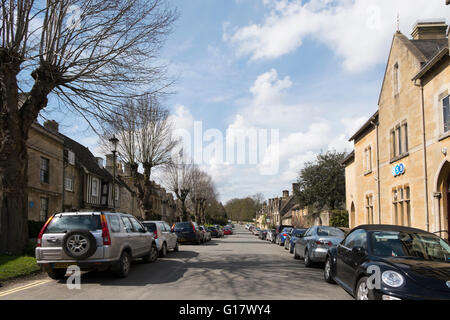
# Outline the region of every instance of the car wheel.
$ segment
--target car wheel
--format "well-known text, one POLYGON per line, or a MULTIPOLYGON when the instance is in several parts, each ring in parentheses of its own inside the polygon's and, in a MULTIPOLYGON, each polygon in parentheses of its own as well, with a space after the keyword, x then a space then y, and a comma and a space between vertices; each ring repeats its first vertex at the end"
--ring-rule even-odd
POLYGON ((142 258, 145 263, 155 262, 156 261, 158 256, 158 252, 157 248, 155 244, 152 244, 151 250, 150 251, 148 255, 142 258))
POLYGON ((294 259, 299 260, 297 259, 301 259, 300 258, 297 253, 296 247, 294 245, 294 252, 293 250, 294 259))
POLYGON ((179 250, 179 245, 178 241, 177 241, 175 246, 173 250, 174 252, 178 252, 179 250))
POLYGON ((311 267, 313 266, 313 262, 311 260, 309 255, 309 251, 307 250, 306 249, 304 259, 305 267, 311 267))
POLYGON ((67 270, 65 269, 61 269, 49 268, 47 271, 48 276, 52 279, 57 280, 63 279, 66 274, 67 270))
POLYGON ((331 267, 331 258, 329 257, 328 256, 325 263, 324 272, 324 280, 329 283, 332 284, 336 283, 335 282, 332 276, 331 267))
POLYGON ((294 250, 295 245, 290 245, 289 249, 289 253, 292 254, 294 250))
POLYGON ((167 253, 167 247, 166 243, 163 243, 163 245, 160 251, 159 256, 162 258, 166 257, 167 253))
POLYGON ((128 252, 124 251, 121 256, 119 262, 118 269, 116 273, 117 276, 123 278, 127 277, 129 273, 130 267, 131 269, 131 258, 128 252))
POLYGON ((362 277, 359 281, 356 290, 356 299, 359 300, 375 300, 375 298, 373 290, 369 289, 367 282, 368 278, 366 277, 362 277))

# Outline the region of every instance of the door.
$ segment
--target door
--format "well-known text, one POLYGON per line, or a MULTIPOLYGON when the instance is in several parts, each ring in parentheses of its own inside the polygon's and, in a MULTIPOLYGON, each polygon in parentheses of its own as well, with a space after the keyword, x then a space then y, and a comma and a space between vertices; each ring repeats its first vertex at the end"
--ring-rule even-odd
POLYGON ((353 288, 354 281, 357 269, 360 263, 362 258, 361 253, 354 252, 353 249, 358 247, 363 248, 367 251, 367 236, 366 231, 362 229, 358 229, 351 233, 347 237, 342 244, 338 246, 338 252, 336 273, 336 277, 343 282, 344 285, 351 289, 353 288))
POLYGON ((170 231, 172 230, 171 229, 169 225, 165 222, 164 221, 164 226, 166 230, 168 240, 169 244, 169 247, 172 249, 174 249, 176 245, 176 240, 177 238, 175 233, 170 231))
POLYGON ((126 240, 127 244, 131 247, 133 257, 139 255, 140 251, 140 246, 135 236, 135 232, 133 228, 133 226, 129 218, 127 217, 121 217, 123 223, 125 228, 126 234, 126 240))
POLYGON ((312 237, 314 233, 314 227, 310 228, 309 228, 305 234, 304 237, 300 238, 300 239, 298 243, 299 246, 296 245, 296 251, 299 256, 303 258, 304 258, 304 255, 306 247, 308 242, 312 237))
POLYGON ((138 254, 141 255, 148 253, 150 249, 150 245, 147 241, 147 238, 144 231, 146 229, 133 217, 129 217, 130 220, 132 224, 134 233, 133 234, 136 240, 139 252, 138 254))

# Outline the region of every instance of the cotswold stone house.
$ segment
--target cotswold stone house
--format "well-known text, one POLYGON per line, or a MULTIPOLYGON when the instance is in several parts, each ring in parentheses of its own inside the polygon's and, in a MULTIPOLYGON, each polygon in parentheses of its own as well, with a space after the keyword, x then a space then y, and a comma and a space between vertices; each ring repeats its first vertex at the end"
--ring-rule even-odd
MULTIPOLYGON (((346 199, 351 228, 366 223, 379 223, 411 226, 434 232, 449 230, 450 194, 450 103, 450 81, 448 28, 445 21, 420 21, 415 25, 410 39, 398 31, 394 34, 378 104, 378 110, 354 135, 351 139, 354 143, 354 152, 345 160, 346 170, 346 199)), ((441 236, 448 237, 448 233, 442 231, 441 236)))

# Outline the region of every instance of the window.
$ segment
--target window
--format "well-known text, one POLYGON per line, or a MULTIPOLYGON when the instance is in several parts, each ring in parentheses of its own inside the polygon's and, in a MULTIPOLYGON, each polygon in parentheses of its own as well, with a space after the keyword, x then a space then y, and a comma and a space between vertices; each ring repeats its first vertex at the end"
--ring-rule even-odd
POLYGON ((116 184, 115 186, 115 194, 114 192, 115 197, 115 201, 119 201, 119 188, 116 184))
POLYGON ((48 217, 49 198, 41 198, 40 201, 40 221, 46 221, 48 217))
POLYGON ((115 233, 120 232, 120 221, 118 217, 116 216, 111 215, 109 216, 108 217, 109 222, 111 229, 111 231, 115 233))
POLYGON ((370 195, 366 196, 366 205, 367 223, 369 224, 373 224, 374 222, 374 210, 373 199, 373 195, 370 195))
POLYGON ((68 153, 68 160, 69 164, 74 165, 75 165, 75 156, 74 152, 73 152, 69 150, 68 153))
POLYGON ((99 180, 97 178, 93 178, 92 181, 91 191, 91 195, 96 197, 98 196, 99 180))
POLYGON ((41 183, 49 183, 49 159, 41 157, 40 174, 40 179, 41 183))
POLYGON ((407 226, 411 226, 411 217, 410 194, 410 187, 408 186, 394 188, 393 193, 393 200, 394 222, 395 225, 407 226))
POLYGON ((141 231, 145 230, 143 226, 134 218, 130 218, 132 224, 135 232, 143 232, 141 231))
POLYGON ((364 171, 366 174, 372 172, 372 151, 371 146, 370 146, 365 149, 364 167, 364 171))
POLYGON ((406 122, 402 122, 404 123, 398 125, 393 129, 391 130, 390 134, 391 156, 391 160, 395 159, 402 156, 406 155, 408 151, 408 126, 406 122))
POLYGON ((122 217, 122 222, 124 223, 125 229, 127 233, 131 233, 133 232, 133 228, 129 218, 126 217, 122 217))
POLYGON ((443 116, 444 128, 444 132, 446 132, 450 130, 450 96, 447 96, 447 97, 443 99, 443 116))
POLYGON ((65 190, 67 191, 71 191, 72 193, 73 189, 73 178, 68 177, 66 178, 65 179, 65 190))
POLYGON ((344 242, 344 246, 349 249, 352 249, 358 247, 367 248, 367 235, 365 231, 366 230, 358 229, 348 235, 344 242))
POLYGON ((393 73, 394 80, 393 78, 394 84, 393 82, 394 96, 395 96, 399 94, 399 66, 397 62, 394 66, 394 75, 393 73))

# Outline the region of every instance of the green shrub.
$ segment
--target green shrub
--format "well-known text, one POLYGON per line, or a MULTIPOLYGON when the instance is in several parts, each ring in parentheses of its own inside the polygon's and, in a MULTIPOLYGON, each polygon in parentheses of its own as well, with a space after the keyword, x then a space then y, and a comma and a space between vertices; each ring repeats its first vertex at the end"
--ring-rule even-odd
POLYGON ((345 210, 333 210, 331 213, 330 221, 330 225, 334 227, 339 227, 348 228, 349 226, 349 215, 347 211, 345 210))

